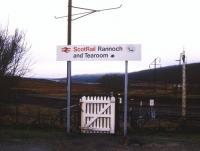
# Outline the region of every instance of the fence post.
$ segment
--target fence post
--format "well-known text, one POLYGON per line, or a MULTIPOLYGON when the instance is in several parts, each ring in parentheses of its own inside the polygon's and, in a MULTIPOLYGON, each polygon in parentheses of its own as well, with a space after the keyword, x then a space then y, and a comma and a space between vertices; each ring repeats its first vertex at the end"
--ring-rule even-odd
POLYGON ((155 116, 154 103, 154 99, 150 99, 149 101, 150 109, 150 119, 155 119, 156 115, 155 116))
POLYGON ((62 126, 64 122, 63 117, 63 110, 60 110, 60 126, 62 126))
POLYGON ((41 127, 41 119, 40 106, 38 109, 38 119, 37 117, 39 127, 41 127))
POLYGON ((19 112, 18 109, 18 105, 16 105, 15 110, 15 123, 17 126, 18 122, 18 118, 19 114, 18 116, 19 112))

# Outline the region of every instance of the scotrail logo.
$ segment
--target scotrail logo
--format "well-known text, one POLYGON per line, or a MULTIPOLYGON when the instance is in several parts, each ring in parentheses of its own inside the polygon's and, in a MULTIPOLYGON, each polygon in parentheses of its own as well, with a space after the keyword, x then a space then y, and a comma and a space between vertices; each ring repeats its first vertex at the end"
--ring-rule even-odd
POLYGON ((61 51, 67 53, 71 51, 71 48, 65 47, 64 47, 60 50, 63 50, 61 51))

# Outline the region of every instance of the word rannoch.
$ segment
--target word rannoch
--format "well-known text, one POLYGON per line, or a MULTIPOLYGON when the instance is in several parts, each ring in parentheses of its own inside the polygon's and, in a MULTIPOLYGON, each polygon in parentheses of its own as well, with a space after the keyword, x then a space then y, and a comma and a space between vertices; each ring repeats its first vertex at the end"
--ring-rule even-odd
POLYGON ((98 46, 97 50, 100 51, 122 51, 123 49, 121 46, 117 47, 106 47, 98 46))
POLYGON ((88 47, 75 47, 73 48, 74 52, 81 52, 92 51, 96 51, 97 48, 97 51, 121 51, 124 49, 120 46, 116 47, 104 47, 100 46, 96 47, 90 47, 86 46, 88 47))

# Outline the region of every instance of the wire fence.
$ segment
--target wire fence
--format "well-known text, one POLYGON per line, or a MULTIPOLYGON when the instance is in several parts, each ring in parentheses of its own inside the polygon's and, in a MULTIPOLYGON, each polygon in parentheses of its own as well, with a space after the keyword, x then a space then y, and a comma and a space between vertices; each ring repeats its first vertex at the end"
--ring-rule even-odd
MULTIPOLYGON (((150 98, 133 97, 133 100, 130 96, 128 103, 128 127, 129 131, 144 128, 152 128, 161 129, 159 128, 173 129, 175 130, 181 126, 182 126, 181 107, 181 99, 169 98, 162 98, 164 99, 155 98, 155 104, 152 106, 150 106, 149 101, 150 98)), ((19 104, 0 105, 0 125, 27 125, 35 127, 44 128, 66 128, 66 112, 67 108, 63 108, 63 106, 57 107, 40 105, 41 104, 33 104, 17 103, 19 104)), ((187 105, 187 109, 184 126, 190 129, 196 128, 200 128, 200 101, 197 99, 189 99, 187 105)), ((71 128, 72 132, 80 132, 81 118, 81 109, 79 101, 80 96, 76 96, 73 100, 71 107, 71 128)), ((123 100, 119 96, 116 100, 116 112, 115 127, 117 133, 122 133, 123 127, 123 115, 124 117, 123 108, 123 100)), ((66 101, 64 99, 63 103, 64 105, 66 101)))

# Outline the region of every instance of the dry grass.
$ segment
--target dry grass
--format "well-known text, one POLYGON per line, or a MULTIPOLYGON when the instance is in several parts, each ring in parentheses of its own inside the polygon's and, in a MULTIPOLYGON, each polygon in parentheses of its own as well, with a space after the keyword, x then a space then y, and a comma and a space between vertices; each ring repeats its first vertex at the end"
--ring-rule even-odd
POLYGON ((3 116, 0 116, 0 122, 4 125, 11 125, 15 124, 20 125, 27 125, 41 127, 62 127, 64 126, 63 123, 60 123, 60 110, 58 109, 51 108, 45 107, 41 107, 34 105, 27 105, 21 104, 23 105, 14 106, 0 107, 1 113, 3 113, 3 116))
MULTIPOLYGON (((26 93, 27 94, 44 96, 49 97, 56 97, 61 98, 66 96, 66 84, 64 83, 53 82, 53 81, 42 80, 26 79, 22 79, 21 81, 20 79, 19 85, 16 87, 14 89, 22 93, 26 93)), ((94 94, 100 94, 104 93, 104 91, 103 87, 99 84, 88 84, 90 85, 84 84, 72 84, 72 91, 73 95, 77 95, 94 94)))

